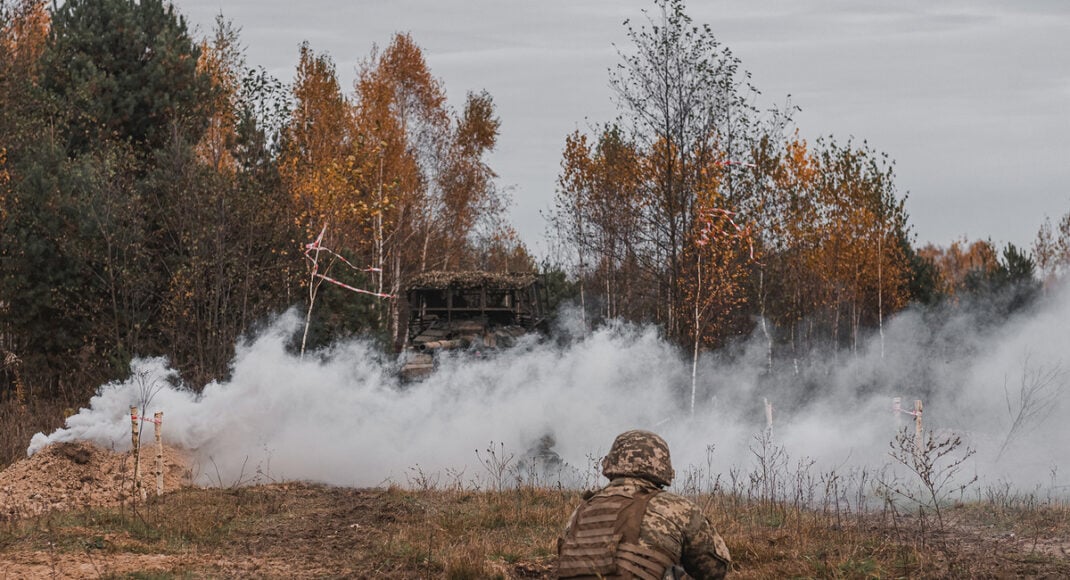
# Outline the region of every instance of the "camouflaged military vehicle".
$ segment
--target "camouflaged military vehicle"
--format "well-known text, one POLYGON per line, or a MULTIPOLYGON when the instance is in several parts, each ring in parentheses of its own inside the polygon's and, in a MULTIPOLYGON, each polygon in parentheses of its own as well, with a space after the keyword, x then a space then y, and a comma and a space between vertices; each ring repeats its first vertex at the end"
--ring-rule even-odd
POLYGON ((438 354, 447 350, 464 352, 474 356, 486 356, 495 350, 511 346, 517 338, 529 333, 545 330, 547 312, 545 291, 536 273, 497 273, 477 271, 427 272, 413 279, 407 290, 407 300, 409 308, 407 344, 402 355, 403 365, 401 372, 403 380, 413 380, 425 377, 434 370, 438 354))

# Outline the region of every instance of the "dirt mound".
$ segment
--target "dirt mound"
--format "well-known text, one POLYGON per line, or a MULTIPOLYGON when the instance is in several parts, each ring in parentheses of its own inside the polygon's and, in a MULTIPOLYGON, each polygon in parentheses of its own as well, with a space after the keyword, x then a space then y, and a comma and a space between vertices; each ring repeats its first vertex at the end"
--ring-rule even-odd
MULTIPOLYGON (((31 457, 18 461, 0 473, 0 522, 39 514, 52 510, 63 510, 116 504, 130 497, 132 482, 133 461, 130 453, 116 453, 87 442, 67 442, 49 445, 31 457)), ((164 446, 164 491, 171 491, 190 484, 189 457, 181 450, 164 446)), ((153 449, 143 448, 141 458, 142 484, 151 495, 156 492, 155 453, 153 449)))

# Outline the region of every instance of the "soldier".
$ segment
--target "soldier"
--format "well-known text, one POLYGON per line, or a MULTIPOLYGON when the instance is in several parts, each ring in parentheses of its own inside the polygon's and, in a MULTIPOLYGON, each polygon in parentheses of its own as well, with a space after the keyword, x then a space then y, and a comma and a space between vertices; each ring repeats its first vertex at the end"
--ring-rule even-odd
POLYGON ((662 438, 648 431, 634 430, 619 434, 602 463, 602 473, 611 480, 609 484, 586 499, 573 513, 562 537, 558 542, 558 577, 581 579, 626 579, 659 580, 670 578, 720 579, 726 575, 730 562, 728 548, 698 507, 687 499, 662 490, 674 477, 668 446, 662 438))
POLYGON ((552 434, 546 433, 540 437, 536 443, 529 448, 517 464, 519 476, 528 478, 533 482, 545 478, 560 477, 564 466, 564 462, 553 448, 557 443, 552 434))

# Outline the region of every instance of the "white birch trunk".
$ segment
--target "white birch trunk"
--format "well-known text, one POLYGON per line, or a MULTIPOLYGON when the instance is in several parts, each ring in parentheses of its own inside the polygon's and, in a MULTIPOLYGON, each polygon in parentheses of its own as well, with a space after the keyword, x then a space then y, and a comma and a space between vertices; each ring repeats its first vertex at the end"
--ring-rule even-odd
POLYGON ((700 321, 700 309, 702 282, 701 259, 697 258, 697 285, 694 309, 694 327, 693 356, 691 378, 691 392, 690 411, 692 416, 694 416, 696 400, 697 386, 697 364, 699 356, 699 350, 701 334, 700 321))
POLYGON ((164 488, 163 452, 162 435, 162 423, 163 411, 157 411, 154 415, 154 430, 156 449, 155 473, 156 477, 156 495, 159 496, 163 494, 164 488))

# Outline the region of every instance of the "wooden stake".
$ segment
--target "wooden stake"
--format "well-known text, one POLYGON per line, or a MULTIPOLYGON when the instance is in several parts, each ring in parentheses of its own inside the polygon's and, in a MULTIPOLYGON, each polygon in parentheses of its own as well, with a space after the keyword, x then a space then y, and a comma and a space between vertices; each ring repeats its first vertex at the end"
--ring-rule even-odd
POLYGON ((131 427, 132 445, 132 450, 136 450, 138 446, 138 431, 137 408, 136 406, 130 406, 131 427))
POLYGON ((923 437, 923 424, 922 420, 923 404, 921 400, 915 400, 915 410, 914 414, 915 418, 915 443, 918 453, 922 453, 923 437))
POLYGON ((771 432, 773 424, 773 407, 771 402, 767 398, 763 398, 765 406, 765 413, 766 417, 767 431, 771 432))
POLYGON ((140 426, 137 406, 130 406, 133 467, 133 491, 139 495, 142 495, 141 479, 140 474, 140 426))
POLYGON ((159 496, 163 494, 164 487, 163 466, 163 447, 161 434, 163 411, 157 411, 154 415, 154 428, 156 448, 156 462, 155 466, 156 472, 156 495, 159 496))

